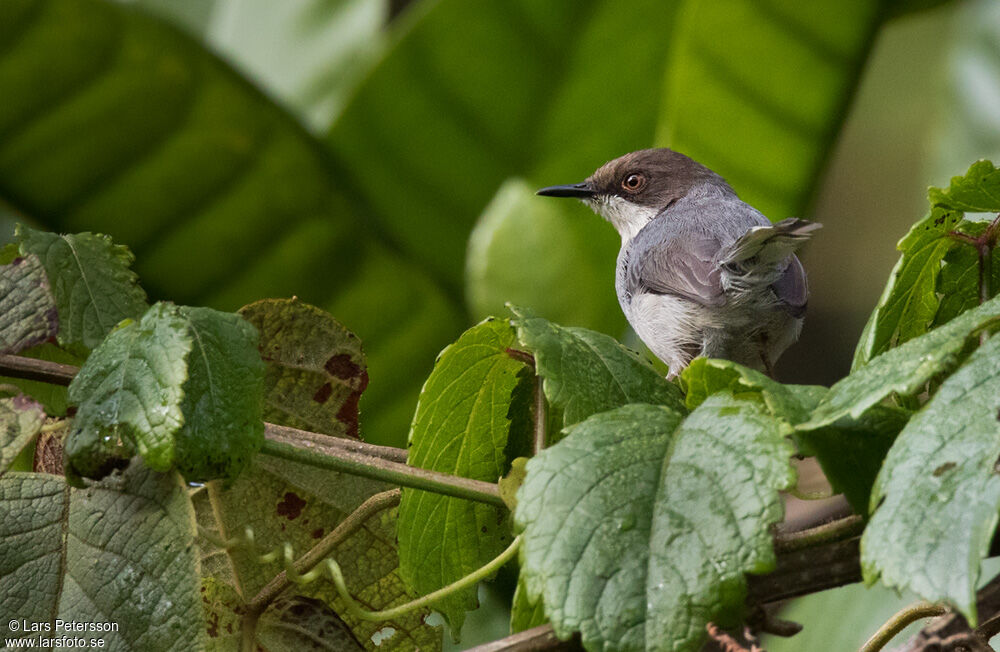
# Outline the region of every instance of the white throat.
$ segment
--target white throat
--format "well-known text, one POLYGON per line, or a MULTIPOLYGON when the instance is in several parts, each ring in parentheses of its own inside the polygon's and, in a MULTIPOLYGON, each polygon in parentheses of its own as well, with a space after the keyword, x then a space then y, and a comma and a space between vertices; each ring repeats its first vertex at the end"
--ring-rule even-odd
POLYGON ((620 234, 623 246, 629 241, 658 214, 658 209, 651 207, 646 207, 628 201, 621 197, 613 195, 599 195, 583 201, 593 210, 612 224, 620 234))

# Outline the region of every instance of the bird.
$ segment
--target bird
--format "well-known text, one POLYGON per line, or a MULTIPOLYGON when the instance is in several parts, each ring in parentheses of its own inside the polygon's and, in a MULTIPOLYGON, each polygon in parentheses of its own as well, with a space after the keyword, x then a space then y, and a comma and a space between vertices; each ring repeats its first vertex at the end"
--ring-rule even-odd
POLYGON ((620 305, 633 330, 655 356, 669 366, 668 378, 674 378, 697 356, 726 359, 762 371, 773 377, 776 360, 799 337, 809 295, 806 273, 795 253, 822 224, 798 218, 789 218, 772 224, 763 214, 745 202, 721 176, 682 153, 665 147, 635 151, 607 162, 581 183, 551 186, 536 191, 539 196, 578 198, 615 227, 621 237, 614 284, 620 305))

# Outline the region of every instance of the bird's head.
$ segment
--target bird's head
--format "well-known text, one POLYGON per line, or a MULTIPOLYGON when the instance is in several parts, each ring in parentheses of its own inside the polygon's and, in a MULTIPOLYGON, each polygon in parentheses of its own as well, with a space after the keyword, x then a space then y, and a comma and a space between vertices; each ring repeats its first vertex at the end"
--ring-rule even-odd
POLYGON ((628 241, 651 220, 675 202, 684 197, 694 187, 708 183, 729 188, 724 180, 706 167, 684 155, 667 148, 658 148, 636 151, 607 162, 581 183, 547 187, 536 192, 541 196, 576 197, 588 204, 592 209, 614 225, 624 241, 628 241))

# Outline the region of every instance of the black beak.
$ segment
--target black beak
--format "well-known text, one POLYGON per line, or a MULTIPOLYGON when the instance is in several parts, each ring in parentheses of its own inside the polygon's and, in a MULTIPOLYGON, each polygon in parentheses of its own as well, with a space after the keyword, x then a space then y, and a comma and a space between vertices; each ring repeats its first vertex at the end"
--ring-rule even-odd
POLYGON ((539 190, 535 193, 542 196, 563 197, 589 198, 594 196, 596 191, 589 182, 585 182, 575 184, 551 186, 539 190))

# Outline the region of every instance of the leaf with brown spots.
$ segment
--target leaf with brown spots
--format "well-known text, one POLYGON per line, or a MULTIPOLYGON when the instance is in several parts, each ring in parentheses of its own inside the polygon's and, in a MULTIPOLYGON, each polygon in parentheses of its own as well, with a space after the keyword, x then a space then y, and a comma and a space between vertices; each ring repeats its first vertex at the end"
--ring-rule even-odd
POLYGON ((45 271, 37 256, 30 255, 17 258, 9 264, 0 266, 0 353, 16 353, 55 337, 58 330, 59 323, 56 306, 45 271))
POLYGON ((260 335, 260 352, 267 365, 264 419, 275 423, 341 437, 358 438, 358 402, 368 383, 367 366, 359 339, 327 313, 295 298, 262 300, 244 307, 240 313, 258 328, 260 335))

